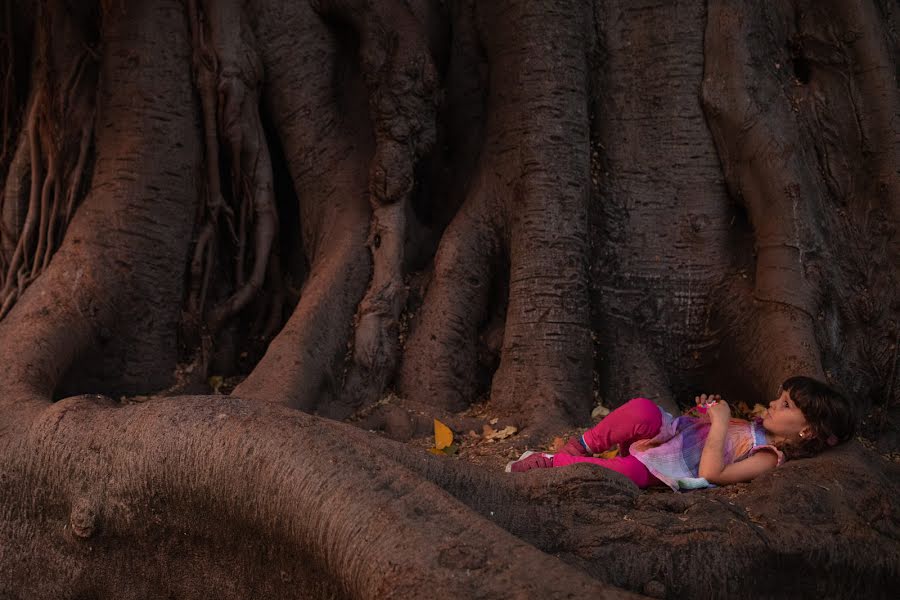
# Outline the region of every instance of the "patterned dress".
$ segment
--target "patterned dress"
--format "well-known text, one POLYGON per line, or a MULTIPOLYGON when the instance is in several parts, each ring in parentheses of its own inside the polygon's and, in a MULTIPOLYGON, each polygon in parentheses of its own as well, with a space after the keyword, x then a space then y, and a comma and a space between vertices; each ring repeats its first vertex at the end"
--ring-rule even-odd
MULTIPOLYGON (((663 421, 659 432, 654 438, 635 441, 630 447, 629 453, 643 463, 652 474, 675 491, 709 487, 713 484, 698 476, 700 460, 711 426, 709 419, 705 417, 682 416, 675 418, 661 409, 663 421)), ((784 461, 783 453, 768 442, 760 418, 750 421, 739 419, 730 419, 724 446, 724 464, 728 465, 744 459, 763 449, 776 452, 779 467, 784 461)))

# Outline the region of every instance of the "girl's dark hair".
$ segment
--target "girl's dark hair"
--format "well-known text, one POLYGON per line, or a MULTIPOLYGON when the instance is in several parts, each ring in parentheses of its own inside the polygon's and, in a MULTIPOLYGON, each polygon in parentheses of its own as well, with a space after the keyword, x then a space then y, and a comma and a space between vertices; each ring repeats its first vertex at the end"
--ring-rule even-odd
POLYGON ((787 458, 796 458, 812 456, 831 446, 847 441, 852 438, 855 430, 856 418, 853 407, 845 396, 827 384, 809 377, 798 376, 787 379, 782 385, 782 389, 788 392, 791 399, 801 411, 814 434, 797 442, 787 443, 781 448, 787 458))

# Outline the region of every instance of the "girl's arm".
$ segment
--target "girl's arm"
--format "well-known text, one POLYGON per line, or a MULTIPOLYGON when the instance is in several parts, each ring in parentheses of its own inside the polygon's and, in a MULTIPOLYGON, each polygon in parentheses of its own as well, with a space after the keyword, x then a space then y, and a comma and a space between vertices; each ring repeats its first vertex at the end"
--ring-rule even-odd
POLYGON ((730 409, 727 403, 720 401, 709 407, 707 412, 711 420, 711 428, 702 453, 698 475, 709 482, 720 485, 749 481, 761 474, 777 466, 777 456, 772 452, 758 452, 752 456, 742 461, 728 465, 724 465, 724 447, 730 416, 730 409))
POLYGON ((715 478, 721 474, 725 467, 724 462, 724 447, 730 415, 730 408, 726 402, 722 401, 708 406, 707 415, 711 421, 711 427, 701 457, 699 468, 699 476, 713 483, 715 478))
MULTIPOLYGON (((711 483, 723 485, 750 481, 760 475, 774 468, 777 464, 778 459, 774 452, 768 451, 758 451, 757 453, 741 461, 728 465, 712 476, 704 476, 701 470, 701 476, 711 483)), ((704 448, 704 456, 706 451, 704 448)))

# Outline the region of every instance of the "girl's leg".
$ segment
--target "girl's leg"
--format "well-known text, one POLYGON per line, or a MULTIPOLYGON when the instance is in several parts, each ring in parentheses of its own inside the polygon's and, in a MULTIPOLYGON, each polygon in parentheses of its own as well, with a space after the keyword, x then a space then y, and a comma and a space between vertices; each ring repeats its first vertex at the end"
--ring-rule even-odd
POLYGON ((639 439, 647 439, 656 436, 662 424, 662 416, 660 410, 656 404, 647 398, 635 398, 614 410, 595 426, 583 434, 582 439, 588 452, 593 453, 603 452, 616 444, 620 446, 620 455, 627 455, 628 449, 632 442, 639 439))
POLYGON ((556 454, 552 459, 552 467, 562 467, 581 462, 585 462, 598 465, 617 472, 626 476, 640 488, 645 488, 660 482, 635 456, 618 457, 607 459, 573 456, 562 454, 556 454))

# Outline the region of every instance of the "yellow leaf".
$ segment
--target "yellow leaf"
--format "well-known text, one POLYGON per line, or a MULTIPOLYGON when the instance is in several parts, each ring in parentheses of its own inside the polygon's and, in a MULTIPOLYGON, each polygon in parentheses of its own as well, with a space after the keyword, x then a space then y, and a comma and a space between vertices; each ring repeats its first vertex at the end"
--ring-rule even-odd
POLYGON ((434 425, 435 447, 437 450, 441 450, 451 445, 453 441, 453 433, 449 428, 438 420, 434 418, 434 425))
POLYGON ((598 455, 600 458, 609 459, 613 458, 617 456, 619 451, 618 446, 611 449, 601 453, 598 455))
POLYGON ((756 403, 751 412, 753 416, 760 417, 766 412, 767 408, 763 405, 756 403))
POLYGON ((224 377, 217 375, 209 376, 208 383, 214 394, 218 394, 221 387, 224 382, 224 377))

